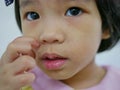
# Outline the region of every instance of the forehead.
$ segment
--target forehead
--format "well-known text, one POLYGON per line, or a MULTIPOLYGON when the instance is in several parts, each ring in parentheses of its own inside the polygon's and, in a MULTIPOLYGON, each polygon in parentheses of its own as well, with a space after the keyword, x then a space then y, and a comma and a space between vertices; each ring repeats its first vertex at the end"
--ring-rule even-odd
POLYGON ((39 4, 43 2, 50 3, 48 2, 55 3, 68 3, 73 2, 86 3, 92 1, 90 0, 19 0, 20 5, 21 7, 24 6, 31 4, 39 4))
POLYGON ((45 1, 50 2, 51 1, 64 2, 77 1, 79 1, 84 2, 82 1, 87 2, 91 0, 19 0, 19 2, 36 2, 45 1))

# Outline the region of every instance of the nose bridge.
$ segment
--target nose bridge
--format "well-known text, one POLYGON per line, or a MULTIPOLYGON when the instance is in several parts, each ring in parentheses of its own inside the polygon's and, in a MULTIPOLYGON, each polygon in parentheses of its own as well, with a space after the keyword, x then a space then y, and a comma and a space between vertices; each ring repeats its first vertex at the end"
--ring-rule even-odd
POLYGON ((56 18, 52 16, 47 18, 46 16, 46 20, 45 18, 44 23, 46 27, 43 27, 48 30, 46 31, 50 30, 48 31, 56 31, 58 29, 59 23, 58 25, 59 21, 56 20, 58 19, 54 19, 56 18))
POLYGON ((59 25, 61 25, 59 21, 56 19, 54 18, 56 17, 52 17, 48 19, 47 17, 44 21, 44 28, 43 26, 42 31, 40 35, 40 41, 43 43, 53 43, 57 42, 60 43, 64 41, 64 34, 61 28, 60 29, 61 26, 59 25))

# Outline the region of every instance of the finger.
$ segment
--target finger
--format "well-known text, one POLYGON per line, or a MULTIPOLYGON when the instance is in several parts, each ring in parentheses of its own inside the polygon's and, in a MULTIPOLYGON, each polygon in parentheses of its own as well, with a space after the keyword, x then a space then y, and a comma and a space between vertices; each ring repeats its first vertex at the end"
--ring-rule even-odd
POLYGON ((27 72, 35 67, 36 67, 36 63, 34 58, 33 58, 29 56, 25 55, 23 56, 22 56, 18 58, 17 57, 17 61, 16 59, 12 64, 11 62, 11 66, 12 70, 10 71, 13 75, 17 75, 22 73, 27 72))
POLYGON ((31 85, 31 84, 35 79, 35 75, 32 73, 23 73, 25 74, 18 75, 12 79, 12 85, 10 86, 15 87, 15 90, 18 90, 22 87, 26 86, 31 85))
POLYGON ((39 49, 41 45, 39 41, 37 40, 35 40, 35 41, 31 43, 32 48, 35 53, 38 49, 38 47, 39 49))
POLYGON ((34 46, 33 48, 31 44, 33 44, 34 41, 35 43, 35 39, 26 37, 20 37, 16 39, 8 45, 8 47, 4 55, 3 56, 3 57, 6 63, 7 62, 8 63, 13 61, 14 60, 19 57, 20 54, 27 55, 31 55, 29 56, 35 57, 35 54, 33 50, 34 46))
MULTIPOLYGON (((13 41, 8 47, 9 47, 8 50, 8 52, 9 50, 11 54, 13 54, 17 53, 19 55, 20 54, 25 55, 29 55, 34 57, 34 53, 31 46, 31 45, 33 41, 34 43, 35 39, 26 37, 19 37, 13 41), (11 50, 13 50, 13 53, 11 53, 11 50)), ((14 59, 13 57, 12 59, 14 59)))

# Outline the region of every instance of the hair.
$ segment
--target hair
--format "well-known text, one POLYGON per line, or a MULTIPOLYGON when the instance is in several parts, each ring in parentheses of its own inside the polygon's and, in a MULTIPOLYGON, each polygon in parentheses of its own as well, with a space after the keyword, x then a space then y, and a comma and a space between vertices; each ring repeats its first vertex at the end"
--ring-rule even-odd
MULTIPOLYGON (((120 35, 120 4, 119 6, 120 2, 119 0, 95 0, 97 5, 97 7, 100 13, 102 21, 102 32, 106 31, 104 30, 109 30, 110 36, 110 38, 106 39, 102 39, 101 42, 100 46, 98 50, 98 54, 100 52, 106 51, 104 50, 108 50, 115 46, 118 41, 119 41, 120 35)), ((17 23, 22 33, 21 19, 20 21, 19 3, 19 0, 15 0, 15 15, 17 23)))

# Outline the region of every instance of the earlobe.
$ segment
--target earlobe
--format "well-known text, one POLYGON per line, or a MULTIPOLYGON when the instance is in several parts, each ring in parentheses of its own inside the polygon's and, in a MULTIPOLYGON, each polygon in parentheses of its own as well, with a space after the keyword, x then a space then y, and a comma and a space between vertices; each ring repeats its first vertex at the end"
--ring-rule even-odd
POLYGON ((109 39, 110 37, 110 33, 109 29, 105 30, 104 30, 102 34, 102 39, 109 39))

